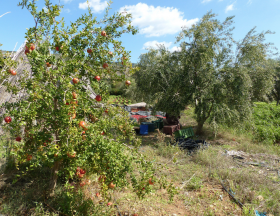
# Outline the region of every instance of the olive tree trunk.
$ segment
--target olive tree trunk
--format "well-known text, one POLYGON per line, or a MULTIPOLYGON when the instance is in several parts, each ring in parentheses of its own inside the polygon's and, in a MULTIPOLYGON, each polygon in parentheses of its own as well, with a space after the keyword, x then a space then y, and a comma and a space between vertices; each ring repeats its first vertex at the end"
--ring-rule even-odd
POLYGON ((202 135, 203 133, 203 128, 204 122, 198 122, 198 125, 196 131, 196 135, 202 135))
POLYGON ((197 125, 196 135, 202 135, 203 133, 203 126, 207 119, 209 118, 212 111, 213 105, 213 101, 211 102, 211 106, 206 114, 205 109, 202 115, 201 114, 200 109, 201 110, 203 110, 203 109, 200 103, 197 105, 199 109, 199 105, 201 109, 200 108, 199 112, 197 112, 198 117, 197 119, 198 127, 197 125))

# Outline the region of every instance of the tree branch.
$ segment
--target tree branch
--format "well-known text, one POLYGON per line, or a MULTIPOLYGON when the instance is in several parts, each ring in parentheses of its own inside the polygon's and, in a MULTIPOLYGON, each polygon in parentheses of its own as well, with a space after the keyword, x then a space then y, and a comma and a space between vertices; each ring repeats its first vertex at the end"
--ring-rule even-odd
POLYGON ((212 112, 213 105, 213 101, 212 99, 212 104, 210 109, 208 113, 208 115, 205 120, 206 121, 210 116, 211 110, 212 112))

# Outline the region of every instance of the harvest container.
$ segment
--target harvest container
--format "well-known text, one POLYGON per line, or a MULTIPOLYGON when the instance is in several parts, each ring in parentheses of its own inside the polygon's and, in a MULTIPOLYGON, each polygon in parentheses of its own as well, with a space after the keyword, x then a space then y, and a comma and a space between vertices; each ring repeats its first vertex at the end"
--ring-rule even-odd
POLYGON ((148 133, 148 125, 141 124, 140 127, 140 134, 143 135, 147 135, 148 133))
POLYGON ((148 125, 148 132, 154 132, 155 130, 154 123, 148 122, 142 122, 141 125, 148 125))
POLYGON ((180 130, 174 132, 175 136, 175 138, 186 138, 193 137, 194 135, 193 128, 191 127, 188 128, 180 130))
POLYGON ((151 122, 154 123, 155 127, 155 129, 162 129, 163 127, 163 120, 161 119, 154 121, 151 122))
POLYGON ((163 133, 169 135, 171 135, 180 129, 180 125, 167 125, 169 126, 164 126, 163 129, 163 133))

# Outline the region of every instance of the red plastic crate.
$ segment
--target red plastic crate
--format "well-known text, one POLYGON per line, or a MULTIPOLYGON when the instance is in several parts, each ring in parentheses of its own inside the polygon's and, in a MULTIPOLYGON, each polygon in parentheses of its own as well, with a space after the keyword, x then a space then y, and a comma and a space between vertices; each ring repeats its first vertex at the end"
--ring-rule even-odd
POLYGON ((165 133, 167 135, 171 135, 176 131, 180 130, 180 125, 167 125, 169 126, 164 126, 163 129, 163 133, 165 133))

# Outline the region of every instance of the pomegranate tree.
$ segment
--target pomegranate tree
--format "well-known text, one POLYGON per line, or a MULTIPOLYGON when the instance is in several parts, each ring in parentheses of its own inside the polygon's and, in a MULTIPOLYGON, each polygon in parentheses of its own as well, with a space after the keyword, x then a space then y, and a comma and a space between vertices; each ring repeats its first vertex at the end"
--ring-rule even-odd
MULTIPOLYGON (((8 91, 16 94, 21 90, 27 90, 28 96, 21 103, 5 104, 6 113, 1 115, 0 118, 5 119, 3 126, 13 134, 19 136, 21 127, 25 127, 25 133, 15 142, 18 150, 13 152, 17 165, 25 163, 31 167, 49 166, 51 170, 48 193, 53 196, 56 186, 58 177, 63 173, 66 179, 65 188, 71 184, 67 181, 73 177, 83 179, 88 175, 97 174, 104 177, 102 183, 102 196, 110 189, 121 188, 131 184, 139 197, 143 197, 149 190, 140 190, 148 187, 149 179, 153 178, 153 184, 160 183, 154 176, 155 170, 153 163, 147 163, 146 159, 136 150, 140 143, 133 132, 133 126, 129 124, 129 117, 120 107, 110 107, 108 115, 104 115, 103 105, 108 101, 108 84, 98 76, 105 73, 112 80, 120 78, 117 72, 125 73, 126 67, 117 66, 109 53, 109 44, 114 48, 114 57, 121 61, 123 56, 127 53, 116 39, 122 34, 130 32, 134 35, 138 31, 130 25, 126 30, 119 30, 120 25, 113 20, 121 19, 126 24, 131 24, 131 15, 115 14, 115 18, 102 21, 107 27, 97 27, 102 24, 97 22, 90 10, 83 18, 69 27, 64 27, 64 20, 54 21, 60 14, 60 7, 56 5, 51 5, 46 1, 46 10, 38 11, 35 2, 22 1, 20 5, 26 7, 34 16, 35 20, 41 20, 40 25, 29 29, 26 34, 27 44, 34 44, 27 48, 27 57, 31 66, 32 74, 28 80, 18 79, 20 85, 14 86, 8 83, 4 83, 8 91), (85 25, 86 31, 77 32, 77 26, 81 24, 85 25), (126 134, 119 129, 120 125, 126 126, 126 134), (85 90, 88 85, 95 92, 89 92, 85 90), (77 167, 84 167, 76 174, 77 167), (126 145, 122 144, 127 140, 126 145), (139 166, 136 170, 134 166, 139 166)), ((6 74, 2 73, 0 77, 1 81, 5 79, 6 74)), ((126 78, 123 76, 121 81, 125 82, 126 78)), ((12 68, 17 68, 11 64, 12 68)))

